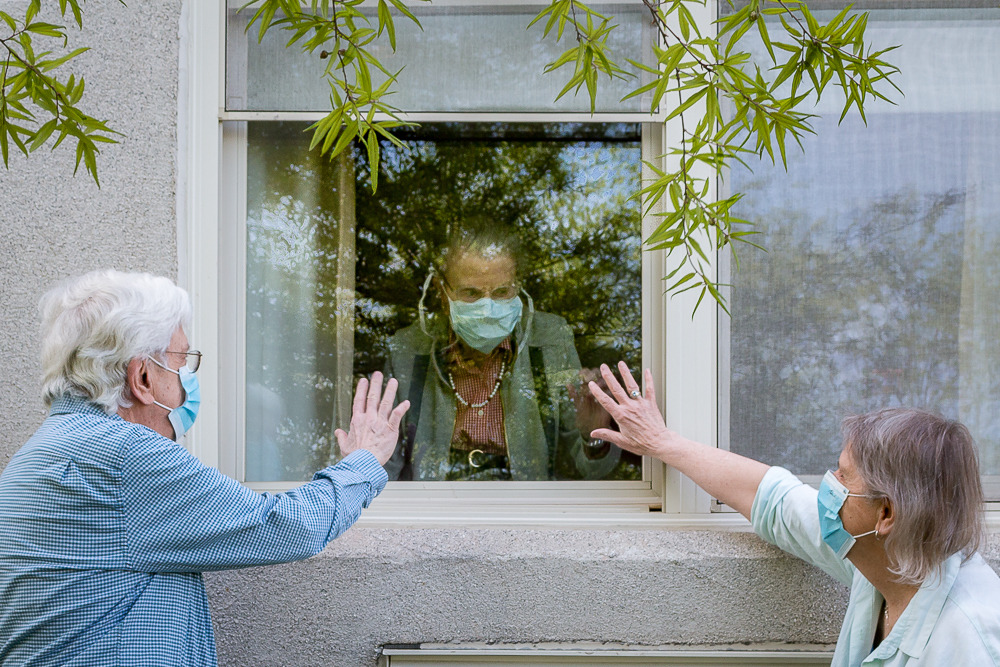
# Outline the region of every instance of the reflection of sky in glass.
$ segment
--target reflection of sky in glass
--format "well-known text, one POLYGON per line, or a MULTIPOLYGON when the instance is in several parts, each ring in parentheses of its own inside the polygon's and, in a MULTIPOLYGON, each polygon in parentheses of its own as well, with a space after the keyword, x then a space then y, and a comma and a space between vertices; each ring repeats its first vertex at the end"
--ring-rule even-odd
POLYGON ((1000 355, 994 342, 1000 334, 1000 316, 991 296, 1000 285, 993 258, 1000 249, 1000 197, 994 184, 1000 161, 996 148, 1000 134, 1000 11, 873 13, 868 37, 879 46, 904 45, 886 57, 905 73, 898 81, 905 94, 897 107, 873 106, 866 127, 854 113, 837 127, 836 94, 818 108, 825 116, 813 122, 818 135, 804 138, 805 153, 790 150, 788 173, 767 163, 754 164, 754 173, 734 168, 729 189, 748 193, 736 214, 755 221, 767 254, 743 248, 732 301, 730 441, 732 449, 804 473, 820 473, 834 462, 840 447, 838 423, 845 414, 895 405, 923 407, 966 422, 979 440, 985 473, 1000 474, 1000 355))
MULTIPOLYGON (((556 59, 576 42, 569 32, 557 43, 554 32, 543 40, 544 21, 527 28, 539 9, 514 8, 503 12, 487 7, 489 13, 456 7, 418 14, 423 30, 404 18, 395 18, 397 51, 393 53, 385 35, 372 44, 371 52, 392 73, 404 68, 387 103, 406 111, 540 111, 589 111, 589 99, 584 88, 579 96, 569 93, 557 103, 553 102, 573 71, 570 65, 546 76, 544 66, 556 59)), ((259 45, 254 32, 247 41, 247 110, 328 110, 330 89, 322 76, 327 61, 319 59, 319 52, 305 55, 298 46, 285 49, 288 33, 277 29, 270 31, 259 45)), ((631 69, 626 59, 649 63, 652 33, 642 4, 628 6, 596 7, 619 24, 607 41, 611 55, 624 69, 631 69)), ((620 99, 637 87, 636 78, 610 80, 604 75, 600 81, 597 111, 642 111, 640 97, 621 104, 620 99)), ((228 82, 228 97, 238 96, 243 85, 232 79, 228 82)), ((246 39, 235 23, 229 27, 229 39, 246 39)), ((241 69, 230 64, 228 71, 231 78, 241 69)), ((384 80, 374 76, 376 88, 384 80)))

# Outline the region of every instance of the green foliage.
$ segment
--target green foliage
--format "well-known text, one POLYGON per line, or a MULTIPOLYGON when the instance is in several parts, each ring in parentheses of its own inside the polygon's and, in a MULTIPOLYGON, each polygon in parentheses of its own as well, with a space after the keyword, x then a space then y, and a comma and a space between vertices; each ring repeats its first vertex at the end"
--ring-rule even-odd
MULTIPOLYGON (((320 49, 318 57, 327 61, 324 74, 330 89, 331 113, 310 127, 313 131, 312 147, 320 146, 322 152, 332 159, 344 151, 356 140, 365 146, 369 161, 379 163, 379 136, 398 146, 402 146, 389 130, 406 124, 395 115, 398 110, 384 101, 399 72, 389 72, 367 47, 383 33, 387 34, 392 50, 396 47, 394 19, 389 5, 419 26, 419 21, 400 0, 379 0, 377 8, 377 27, 373 27, 371 18, 360 10, 363 0, 252 0, 243 7, 257 10, 248 23, 247 31, 257 24, 259 41, 272 26, 292 33, 285 47, 298 44, 302 50, 311 54, 320 49), (373 81, 373 73, 384 75, 385 81, 376 87, 373 81)), ((374 192, 377 187, 377 173, 370 184, 374 192)))
MULTIPOLYGON (((577 43, 546 66, 546 73, 572 67, 572 73, 557 98, 586 89, 593 113, 601 74, 609 79, 653 75, 649 83, 639 83, 625 99, 651 93, 652 111, 664 106, 669 109, 665 119, 680 124, 680 141, 667 157, 670 168, 647 164, 656 177, 637 193, 646 212, 659 218, 658 226, 645 242, 648 249, 680 253, 681 259, 665 278, 668 292, 700 291, 697 308, 708 294, 725 309, 725 299, 713 274, 710 254, 742 242, 750 244, 751 222, 732 215, 741 193, 718 199, 711 186, 728 165, 751 153, 786 163, 787 144, 812 131, 809 114, 799 110, 807 100, 817 101, 832 82, 845 98, 841 121, 853 107, 864 120, 865 104, 874 99, 888 100, 884 93, 897 69, 882 58, 890 49, 873 52, 864 40, 868 14, 851 14, 849 6, 825 25, 816 19, 802 0, 744 0, 732 13, 719 19, 717 35, 703 35, 690 7, 709 0, 643 0, 660 37, 655 66, 630 60, 631 73, 615 62, 607 44, 614 20, 575 0, 553 0, 530 24, 545 20, 544 35, 572 36, 577 43), (758 34, 772 63, 764 72, 739 45, 746 34, 758 34), (775 24, 764 17, 777 17, 781 28, 772 39, 775 24)), ((403 124, 384 100, 399 73, 390 73, 365 47, 386 31, 395 50, 394 18, 386 0, 379 0, 376 29, 371 18, 359 10, 360 0, 256 0, 248 4, 258 9, 250 23, 259 25, 259 38, 274 25, 293 33, 288 45, 300 43, 308 53, 325 46, 319 57, 332 57, 325 71, 331 87, 331 113, 314 125, 313 145, 335 157, 356 139, 365 146, 369 163, 379 164, 379 136, 401 147, 389 129, 403 124), (372 82, 373 69, 387 77, 377 89, 372 82)), ((419 24, 416 18, 400 0, 389 0, 396 11, 419 24)), ((376 189, 378 169, 372 171, 371 188, 376 189)))
MULTIPOLYGON (((65 27, 36 20, 41 7, 40 0, 31 0, 21 21, 0 10, 0 42, 5 52, 0 54, 0 103, 0 155, 8 169, 11 143, 26 156, 54 138, 51 146, 53 150, 67 139, 76 143, 75 173, 81 162, 99 187, 96 161, 99 143, 117 143, 112 135, 121 134, 108 127, 106 123, 84 113, 79 107, 85 88, 84 78, 71 75, 61 80, 59 69, 88 49, 80 48, 66 52, 68 41, 65 27), (62 41, 63 54, 56 54, 52 50, 38 51, 36 41, 47 44, 52 40, 62 41)), ((78 27, 82 28, 82 15, 78 0, 60 0, 59 7, 63 17, 70 10, 78 27)))
MULTIPOLYGON (((732 13, 719 19, 717 36, 702 35, 689 7, 707 0, 644 0, 662 42, 655 49, 656 67, 629 60, 631 67, 654 76, 651 82, 639 86, 624 99, 651 92, 653 110, 664 104, 669 108, 666 121, 677 119, 681 137, 668 157, 671 170, 648 164, 656 177, 640 191, 645 210, 661 219, 646 242, 647 248, 681 253, 682 259, 665 278, 668 292, 700 291, 696 309, 707 293, 725 309, 726 303, 712 272, 706 245, 720 251, 740 241, 758 247, 749 240, 751 222, 736 217, 730 212, 743 195, 738 192, 722 199, 712 196, 712 182, 730 164, 751 153, 786 164, 786 148, 789 138, 801 146, 802 135, 813 132, 809 114, 798 110, 806 100, 818 101, 832 81, 845 98, 841 121, 854 107, 864 120, 864 105, 873 98, 889 101, 883 92, 886 85, 898 90, 890 77, 899 71, 882 57, 893 48, 873 52, 865 43, 866 14, 850 15, 850 5, 825 25, 820 24, 802 0, 748 0, 732 13), (766 73, 752 62, 750 53, 737 48, 742 38, 754 30, 766 49, 772 66, 766 73), (772 38, 766 16, 777 16, 781 26, 779 41, 772 38)), ((547 28, 569 24, 577 30, 578 44, 549 66, 553 69, 575 62, 571 83, 584 77, 593 102, 597 79, 593 61, 599 52, 600 70, 610 74, 621 71, 600 46, 606 38, 606 19, 575 0, 556 0, 538 16, 549 16, 547 28)))

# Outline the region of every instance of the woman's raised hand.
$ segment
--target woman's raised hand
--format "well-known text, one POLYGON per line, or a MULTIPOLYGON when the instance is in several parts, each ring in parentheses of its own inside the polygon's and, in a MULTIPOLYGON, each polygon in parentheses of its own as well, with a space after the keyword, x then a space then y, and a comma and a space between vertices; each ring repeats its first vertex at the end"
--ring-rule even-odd
POLYGON ((393 409, 398 384, 394 377, 388 381, 384 395, 382 395, 383 374, 377 371, 372 376, 370 384, 367 378, 360 379, 354 398, 352 417, 348 433, 338 428, 335 433, 342 454, 346 456, 356 450, 363 449, 370 451, 378 460, 383 467, 394 452, 399 436, 399 425, 410 404, 407 399, 393 409))
POLYGON ((643 372, 646 389, 644 397, 626 364, 620 361, 618 367, 626 386, 623 388, 607 365, 602 364, 600 369, 611 396, 606 393, 592 380, 589 384, 590 392, 598 402, 614 419, 620 430, 598 429, 592 432, 591 437, 611 442, 624 449, 640 455, 662 458, 671 436, 657 407, 652 375, 648 368, 643 372))

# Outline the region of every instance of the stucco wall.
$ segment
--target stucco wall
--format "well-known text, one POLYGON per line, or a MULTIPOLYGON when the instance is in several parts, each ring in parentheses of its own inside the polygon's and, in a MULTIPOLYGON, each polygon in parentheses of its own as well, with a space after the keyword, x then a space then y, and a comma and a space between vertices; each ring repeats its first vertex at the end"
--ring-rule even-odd
MULTIPOLYGON (((484 530, 394 530, 353 528, 313 559, 288 565, 206 574, 221 665, 375 665, 377 647, 387 643, 508 642, 605 642, 639 644, 835 643, 846 606, 848 590, 815 568, 768 545, 754 535, 699 532, 484 530)), ((984 553, 995 569, 1000 568, 1000 538, 993 537, 984 553)))
MULTIPOLYGON (((69 28, 71 47, 88 46, 92 49, 77 59, 71 69, 87 81, 82 109, 94 117, 109 120, 112 127, 125 135, 117 145, 108 145, 97 159, 102 188, 98 189, 83 168, 73 177, 74 152, 68 141, 53 153, 42 147, 28 159, 12 151, 9 172, 0 168, 0 348, 5 365, 0 386, 0 468, 5 464, 46 415, 39 394, 39 348, 37 303, 42 294, 58 280, 97 268, 148 271, 176 279, 176 133, 180 0, 120 3, 115 0, 90 0, 84 4, 84 31, 69 28)), ((16 15, 24 5, 4 2, 4 10, 16 15)), ((48 19, 59 24, 72 24, 72 17, 61 19, 57 12, 48 19)), ((59 3, 45 2, 50 11, 59 3)))
MULTIPOLYGON (((847 592, 814 569, 767 546, 752 535, 679 532, 628 532, 456 530, 384 530, 355 528, 314 559, 291 565, 206 574, 222 665, 374 665, 377 647, 385 643, 469 641, 602 641, 644 644, 774 642, 825 643, 835 641, 847 592)), ((119 145, 106 147, 99 162, 103 188, 98 190, 83 173, 73 179, 71 151, 38 152, 28 160, 13 155, 10 172, 0 171, 0 348, 5 365, 0 385, 0 468, 45 417, 39 393, 37 300, 54 281, 98 267, 145 270, 175 278, 177 262, 175 207, 179 0, 119 4, 114 0, 91 0, 84 5, 86 28, 82 34, 71 31, 73 43, 92 46, 75 67, 88 81, 87 109, 125 134, 119 145)), ((986 553, 996 568, 1000 562, 1000 540, 993 538, 986 553)))

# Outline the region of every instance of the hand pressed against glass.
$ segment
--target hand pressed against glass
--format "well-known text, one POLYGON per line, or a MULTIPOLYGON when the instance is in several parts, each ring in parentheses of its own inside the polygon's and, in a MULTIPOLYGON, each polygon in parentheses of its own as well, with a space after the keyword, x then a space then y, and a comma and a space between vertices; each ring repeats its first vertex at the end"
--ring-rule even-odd
POLYGON ((393 408, 398 383, 394 377, 389 380, 383 396, 382 390, 383 374, 375 371, 370 381, 364 377, 359 381, 353 403, 353 413, 348 433, 338 428, 335 433, 341 453, 345 456, 359 449, 369 450, 383 466, 388 461, 396 447, 400 423, 410 404, 407 399, 393 408))

